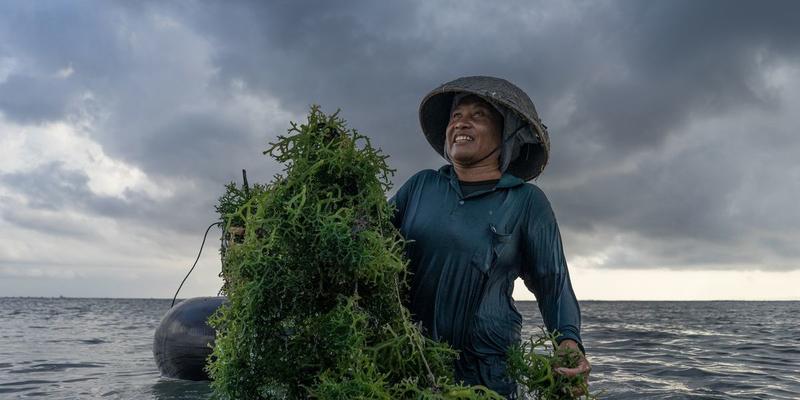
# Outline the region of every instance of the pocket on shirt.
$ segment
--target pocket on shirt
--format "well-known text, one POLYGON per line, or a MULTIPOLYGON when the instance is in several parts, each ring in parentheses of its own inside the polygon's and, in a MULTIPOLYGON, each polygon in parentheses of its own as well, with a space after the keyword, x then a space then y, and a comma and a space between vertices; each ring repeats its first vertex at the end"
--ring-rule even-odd
POLYGON ((510 241, 512 234, 498 230, 494 225, 489 225, 490 237, 490 243, 486 244, 485 242, 477 249, 471 258, 470 264, 483 273, 488 275, 491 269, 494 267, 506 246, 510 241))
POLYGON ((492 253, 493 258, 490 264, 494 265, 501 255, 502 255, 503 251, 511 240, 512 233, 507 233, 498 229, 494 225, 490 225, 491 239, 492 243, 491 244, 493 255, 492 253))

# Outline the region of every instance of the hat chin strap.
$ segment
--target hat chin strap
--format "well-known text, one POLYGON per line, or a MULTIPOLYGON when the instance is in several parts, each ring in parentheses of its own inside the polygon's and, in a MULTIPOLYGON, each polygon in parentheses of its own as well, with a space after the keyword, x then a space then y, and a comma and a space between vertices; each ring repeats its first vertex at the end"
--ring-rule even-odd
POLYGON ((500 149, 502 145, 503 144, 499 145, 493 150, 487 154, 487 155, 476 161, 467 163, 464 163, 465 166, 472 166, 477 164, 485 160, 500 149))

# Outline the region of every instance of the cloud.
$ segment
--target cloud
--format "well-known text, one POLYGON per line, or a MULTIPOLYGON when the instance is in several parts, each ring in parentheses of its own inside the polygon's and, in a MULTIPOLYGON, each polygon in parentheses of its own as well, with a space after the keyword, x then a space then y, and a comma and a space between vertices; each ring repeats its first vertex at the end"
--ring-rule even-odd
MULTIPOLYGON (((779 67, 778 76, 785 76, 780 92, 775 94, 776 107, 767 109, 758 107, 725 113, 694 116, 683 128, 674 132, 657 149, 640 153, 622 153, 617 168, 602 169, 554 182, 549 192, 563 224, 572 232, 586 234, 603 231, 633 236, 628 245, 644 252, 634 259, 634 265, 670 266, 677 268, 689 268, 702 263, 715 263, 722 266, 738 261, 765 269, 797 269, 799 253, 789 244, 800 238, 800 212, 792 203, 797 194, 800 169, 793 160, 800 149, 800 144, 794 137, 794 128, 800 121, 795 114, 782 111, 800 106, 800 69, 794 67, 779 67)), ((599 234, 593 245, 584 242, 579 252, 592 252, 610 246, 603 235, 599 234)), ((618 259, 620 265, 629 264, 618 259)))
POLYGON ((20 75, 13 75, 0 84, 0 106, 8 115, 12 115, 18 122, 35 122, 43 120, 56 120, 65 117, 72 93, 69 82, 53 77, 42 78, 20 75))
MULTIPOLYGON (((417 106, 423 95, 438 84, 463 75, 487 74, 508 78, 531 95, 552 136, 551 164, 537 182, 548 194, 558 214, 570 258, 593 268, 713 268, 781 270, 800 269, 795 243, 800 237, 800 214, 792 204, 798 193, 796 110, 800 105, 800 28, 792 17, 800 11, 798 2, 772 2, 768 7, 750 2, 710 1, 634 2, 429 2, 379 3, 360 1, 330 3, 301 1, 286 3, 244 2, 109 2, 98 4, 3 2, 0 7, 0 187, 2 224, 24 232, 31 244, 55 236, 58 246, 70 246, 91 253, 109 225, 118 230, 115 239, 128 244, 94 254, 118 263, 137 246, 152 246, 165 254, 148 253, 154 265, 166 265, 196 245, 198 234, 215 218, 212 207, 225 182, 240 179, 240 170, 246 168, 251 181, 268 181, 281 167, 261 154, 267 143, 304 115, 312 102, 331 112, 341 107, 342 116, 390 155, 397 185, 421 168, 437 168, 443 161, 425 142, 418 125, 417 106), (162 243, 164 231, 173 237, 162 243)), ((13 263, 52 262, 32 251, 0 254, 13 263)), ((85 259, 70 248, 52 250, 77 273, 85 259)))
MULTIPOLYGON (((794 108, 798 76, 791 66, 797 65, 799 28, 786 16, 797 5, 769 8, 741 3, 724 7, 677 2, 662 5, 622 2, 597 5, 526 6, 520 3, 498 7, 472 3, 450 9, 421 4, 403 11, 398 18, 405 23, 383 23, 391 10, 374 10, 357 3, 305 12, 301 3, 286 7, 262 6, 218 9, 205 14, 237 19, 240 24, 219 26, 204 18, 198 20, 218 43, 255 43, 254 47, 226 46, 214 58, 220 76, 241 79, 259 89, 279 94, 289 107, 299 108, 312 98, 340 105, 385 148, 393 149, 393 160, 401 169, 398 181, 415 171, 413 166, 437 164, 418 133, 410 138, 418 99, 434 85, 458 75, 488 73, 506 77, 531 92, 546 122, 552 117, 553 163, 540 181, 543 187, 553 186, 553 202, 562 212, 567 230, 600 229, 629 238, 627 246, 647 241, 649 250, 605 263, 608 267, 623 266, 688 268, 701 264, 729 265, 734 258, 764 269, 798 267, 784 243, 797 235, 796 227, 776 241, 758 239, 772 228, 770 214, 755 215, 750 201, 760 198, 788 199, 797 194, 793 187, 770 186, 769 192, 748 190, 744 176, 780 176, 794 168, 790 157, 781 158, 774 169, 751 164, 751 159, 736 155, 752 153, 753 130, 784 137, 791 146, 797 143, 787 134, 797 121, 782 120, 780 131, 765 132, 758 127, 776 116, 775 110, 794 108), (774 72, 788 65, 789 90, 771 81, 774 72), (681 246, 664 245, 665 240, 681 246), (272 73, 262 73, 266 65, 272 73)), ((604 249, 602 237, 575 252, 581 257, 604 249)), ((772 213, 795 222, 799 213, 783 204, 772 213)), ((757 151, 765 155, 780 148, 768 146, 757 151)))

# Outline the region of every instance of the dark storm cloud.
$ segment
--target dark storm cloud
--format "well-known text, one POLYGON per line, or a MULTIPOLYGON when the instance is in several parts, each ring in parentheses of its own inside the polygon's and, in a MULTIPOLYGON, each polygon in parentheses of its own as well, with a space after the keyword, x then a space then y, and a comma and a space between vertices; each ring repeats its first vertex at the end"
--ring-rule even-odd
MULTIPOLYGON (((6 177, 3 182, 33 197, 39 193, 101 215, 146 219, 157 225, 192 230, 191 215, 214 216, 210 209, 224 182, 238 178, 240 168, 248 168, 255 180, 267 180, 277 169, 259 154, 271 137, 284 131, 289 121, 271 119, 252 125, 230 108, 237 89, 262 99, 272 99, 291 115, 302 115, 313 102, 329 112, 341 107, 343 117, 391 155, 397 185, 420 168, 436 167, 443 162, 419 134, 417 104, 426 92, 441 83, 463 75, 485 74, 505 77, 530 93, 552 135, 552 160, 539 183, 551 197, 565 231, 623 233, 646 242, 651 259, 617 260, 616 265, 651 266, 751 262, 765 268, 787 268, 798 256, 790 243, 798 233, 798 215, 785 199, 799 194, 774 175, 795 168, 791 156, 778 150, 797 147, 798 141, 787 125, 763 132, 757 147, 748 142, 747 135, 715 137, 727 145, 698 147, 663 156, 670 141, 679 141, 698 120, 732 117, 748 110, 788 114, 779 89, 769 85, 769 71, 780 64, 799 65, 800 2, 673 1, 555 2, 311 2, 295 2, 67 3, 4 3, 0 8, 0 57, 13 57, 21 66, 0 83, 0 110, 8 119, 25 123, 59 120, 76 109, 103 111, 91 135, 109 155, 138 167, 151 176, 196 181, 195 190, 161 202, 128 192, 129 203, 88 193, 84 177, 49 168, 48 178, 59 178, 49 187, 26 183, 31 177, 6 177), (770 158, 771 165, 748 166, 760 157, 770 158), (67 66, 75 70, 69 77, 54 77, 67 66), (681 244, 682 252, 658 241, 681 244), (735 158, 748 150, 753 158, 735 158), (631 169, 618 167, 633 160, 631 169), (80 97, 89 90, 92 100, 80 97)), ((577 254, 602 249, 604 238, 600 237, 577 254)))
POLYGON ((525 5, 458 5, 455 21, 448 7, 431 11, 422 3, 388 3, 358 2, 343 3, 292 2, 279 5, 265 3, 213 4, 194 18, 196 28, 209 35, 218 46, 214 59, 221 79, 243 79, 251 86, 279 96, 286 106, 300 113, 311 103, 318 103, 328 110, 342 108, 345 118, 377 139, 377 143, 393 152, 393 160, 402 170, 401 177, 410 175, 420 159, 407 156, 416 153, 426 163, 435 165, 440 159, 434 152, 420 149, 425 143, 419 132, 416 112, 420 98, 429 90, 443 82, 464 74, 492 73, 508 77, 529 88, 532 82, 544 87, 542 97, 549 97, 545 89, 555 90, 559 86, 547 83, 562 76, 555 72, 575 69, 575 62, 566 62, 554 40, 557 34, 573 42, 580 41, 578 33, 559 30, 555 33, 544 33, 542 40, 526 39, 525 21, 515 15, 514 10, 525 5), (482 20, 458 20, 468 8, 473 8, 471 19, 489 12, 499 18, 482 20), (523 29, 505 29, 506 19, 523 29), (483 29, 494 31, 492 35, 484 35, 483 29), (443 20, 448 20, 448 26, 439 26, 443 20))
MULTIPOLYGON (((169 176, 192 174, 199 177, 208 177, 218 166, 208 162, 210 153, 245 152, 249 147, 266 145, 265 132, 254 132, 216 111, 215 106, 228 100, 224 91, 203 92, 206 85, 202 62, 202 43, 180 27, 180 17, 159 10, 156 4, 77 4, 65 2, 37 3, 3 3, 0 7, 0 57, 12 57, 19 66, 0 85, 0 112, 10 120, 26 123, 63 120, 67 111, 99 110, 106 119, 91 135, 113 156, 133 163, 147 172, 169 176), (75 72, 59 79, 58 72, 69 68, 75 72), (92 93, 91 99, 79 99, 84 93, 92 93)), ((281 121, 281 126, 287 126, 289 121, 281 121)))
MULTIPOLYGON (((157 201, 138 192, 126 192, 123 199, 92 194, 86 185, 87 177, 82 171, 64 172, 62 166, 54 164, 5 178, 3 184, 27 196, 31 208, 75 209, 101 216, 126 219, 154 227, 194 234, 215 217, 212 207, 225 182, 239 179, 241 168, 248 168, 252 179, 268 179, 275 170, 260 153, 271 137, 286 130, 288 120, 274 121, 262 126, 250 126, 242 117, 223 110, 232 101, 230 88, 223 83, 213 88, 213 71, 204 58, 208 50, 202 38, 185 28, 180 15, 172 15, 155 3, 30 3, 0 4, 0 59, 12 59, 14 68, 0 84, 0 112, 8 120, 23 124, 38 124, 90 116, 92 128, 85 133, 100 144, 107 155, 139 168, 151 177, 191 182, 191 192, 178 192, 171 198, 157 201)), ((13 222, 23 223, 18 215, 13 222)))
MULTIPOLYGON (((328 113, 342 108, 342 115, 354 126, 376 138, 376 143, 385 148, 394 148, 399 153, 419 152, 414 142, 419 142, 416 108, 420 94, 441 78, 432 76, 419 79, 428 63, 419 52, 433 46, 428 37, 422 40, 414 32, 416 7, 398 3, 355 2, 344 4, 321 2, 272 4, 253 2, 234 5, 222 3, 203 4, 204 8, 194 9, 190 21, 215 44, 214 65, 219 68, 219 81, 223 83, 230 79, 242 79, 250 87, 279 97, 283 105, 295 113, 303 114, 311 103, 320 104, 328 113)), ((398 157, 393 160, 399 164, 413 165, 416 161, 398 157)), ((429 152, 428 158, 436 160, 435 153, 429 152)))
MULTIPOLYGON (((96 194, 89 187, 89 177, 83 171, 66 168, 61 162, 51 162, 28 171, 0 175, 0 185, 25 198, 24 210, 21 205, 5 199, 1 210, 3 219, 21 228, 30 229, 49 234, 83 237, 95 237, 102 236, 102 232, 94 232, 79 221, 66 223, 62 220, 54 219, 53 214, 73 212, 81 212, 92 216, 112 218, 124 224, 145 224, 162 230, 192 234, 196 234, 198 225, 207 224, 214 221, 213 207, 213 197, 203 197, 197 198, 186 193, 180 193, 173 198, 163 201, 157 201, 144 194, 127 190, 119 197, 96 194), (36 210, 48 212, 50 214, 37 215, 36 210), (195 210, 204 210, 196 214, 195 210)), ((202 186, 201 191, 213 192, 217 187, 210 185, 202 186)))
MULTIPOLYGON (((267 3, 230 5, 215 4, 196 18, 196 26, 212 36, 219 46, 215 61, 222 77, 241 78, 251 85, 278 95, 298 112, 311 101, 344 109, 345 115, 379 137, 385 146, 406 150, 423 142, 406 140, 410 132, 418 133, 415 110, 423 93, 441 82, 463 74, 491 73, 510 78, 539 100, 545 121, 564 111, 553 108, 555 101, 571 92, 575 99, 575 110, 566 124, 553 126, 553 135, 571 135, 609 150, 596 154, 588 162, 610 162, 616 151, 628 152, 656 146, 694 114, 719 113, 732 108, 775 105, 763 85, 762 68, 776 59, 796 57, 800 48, 794 46, 800 30, 791 17, 800 10, 796 2, 771 3, 771 8, 753 3, 719 2, 674 2, 664 3, 628 2, 574 5, 563 10, 563 15, 546 18, 548 5, 525 2, 485 5, 466 4, 432 9, 421 4, 390 7, 368 3, 326 4, 295 2, 277 6, 267 3)), ((556 160, 565 172, 587 167, 573 161, 587 158, 581 149, 556 160)))
MULTIPOLYGON (((625 151, 659 144, 672 132, 679 128, 692 116, 717 114, 731 109, 751 107, 772 107, 776 105, 764 84, 764 68, 779 59, 797 60, 800 50, 796 45, 800 29, 791 16, 800 12, 800 4, 793 2, 775 2, 767 6, 751 2, 677 2, 654 3, 638 2, 623 3, 628 6, 605 24, 606 30, 599 33, 603 46, 611 49, 607 55, 614 59, 611 63, 615 69, 593 81, 588 81, 577 97, 575 117, 563 128, 585 134, 583 139, 625 151)), ((600 60, 589 65, 603 65, 600 60)))
POLYGON ((33 209, 56 210, 62 209, 67 203, 81 203, 91 197, 91 193, 87 186, 89 179, 85 172, 64 169, 61 162, 52 162, 41 166, 29 172, 5 174, 0 175, 0 181, 7 187, 15 188, 28 199, 28 206, 33 209))
POLYGON ((37 79, 29 76, 15 75, 0 84, 0 109, 17 121, 24 123, 35 123, 45 120, 57 120, 65 117, 73 90, 68 83, 61 79, 54 78, 44 79, 37 79))
POLYGON ((125 48, 117 40, 116 29, 124 21, 124 16, 109 8, 99 7, 86 3, 82 5, 66 2, 1 2, 0 7, 0 57, 12 57, 19 64, 18 69, 0 87, 0 109, 7 118, 23 122, 41 122, 61 119, 73 99, 86 89, 105 84, 113 84, 110 80, 126 73, 125 48), (69 68, 80 71, 80 83, 56 77, 58 72, 69 68))
MULTIPOLYGON (((484 73, 504 76, 529 91, 537 102, 546 122, 553 117, 554 160, 542 180, 544 185, 618 163, 621 159, 648 152, 657 152, 669 137, 680 133, 696 119, 724 115, 751 108, 770 109, 780 107, 773 90, 766 86, 765 70, 779 62, 797 62, 800 27, 791 16, 800 14, 800 4, 789 2, 764 4, 727 2, 627 2, 579 5, 551 18, 517 12, 537 8, 526 3, 484 6, 468 4, 431 10, 419 5, 402 10, 374 9, 359 3, 318 8, 301 3, 281 7, 249 5, 240 9, 222 7, 208 14, 240 22, 208 30, 219 43, 247 43, 246 47, 224 45, 215 60, 222 76, 241 78, 253 86, 278 95, 291 107, 300 108, 312 100, 337 106, 393 153, 392 161, 400 167, 399 182, 421 165, 438 163, 418 133, 415 111, 420 97, 431 87, 459 75, 484 73), (569 114, 555 105, 565 97, 573 98, 569 114)), ((728 213, 730 196, 740 185, 741 162, 734 157, 748 146, 743 143, 741 148, 726 148, 730 155, 720 154, 720 148, 700 148, 667 160, 645 163, 637 170, 608 175, 553 195, 568 227, 603 226, 649 238, 694 240, 681 251, 659 257, 660 248, 650 249, 660 264, 758 262, 761 254, 772 252, 786 254, 779 243, 756 247, 757 252, 730 251, 753 242, 753 231, 770 228, 763 219, 745 218, 728 213), (730 159, 730 169, 722 170, 713 163, 730 159)), ((201 25, 212 25, 208 19, 199 19, 201 25)))
POLYGON ((260 143, 247 136, 244 129, 231 121, 227 121, 218 116, 201 113, 180 114, 171 118, 163 125, 154 130, 154 134, 144 139, 136 151, 139 159, 147 159, 149 172, 157 172, 166 171, 170 174, 189 176, 201 176, 205 179, 220 180, 228 174, 222 170, 224 160, 239 152, 248 151, 257 156, 260 143))

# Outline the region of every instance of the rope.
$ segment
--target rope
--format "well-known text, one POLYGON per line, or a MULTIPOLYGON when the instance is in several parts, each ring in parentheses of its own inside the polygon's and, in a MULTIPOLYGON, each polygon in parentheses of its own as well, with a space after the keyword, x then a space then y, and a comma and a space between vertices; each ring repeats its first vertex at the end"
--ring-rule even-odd
POLYGON ((174 306, 177 296, 183 285, 196 266, 202 253, 203 248, 208 234, 211 228, 221 224, 221 222, 216 222, 208 226, 205 232, 198 254, 190 270, 183 279, 178 288, 172 300, 171 308, 174 306))

